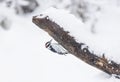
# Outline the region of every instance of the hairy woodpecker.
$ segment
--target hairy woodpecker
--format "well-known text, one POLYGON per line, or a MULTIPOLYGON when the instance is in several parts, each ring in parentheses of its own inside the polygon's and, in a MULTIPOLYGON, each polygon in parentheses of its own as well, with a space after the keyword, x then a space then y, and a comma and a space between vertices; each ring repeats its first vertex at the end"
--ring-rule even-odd
POLYGON ((59 44, 57 43, 50 43, 53 41, 51 40, 47 42, 46 41, 45 47, 55 53, 57 53, 61 55, 69 54, 68 53, 68 51, 59 44))

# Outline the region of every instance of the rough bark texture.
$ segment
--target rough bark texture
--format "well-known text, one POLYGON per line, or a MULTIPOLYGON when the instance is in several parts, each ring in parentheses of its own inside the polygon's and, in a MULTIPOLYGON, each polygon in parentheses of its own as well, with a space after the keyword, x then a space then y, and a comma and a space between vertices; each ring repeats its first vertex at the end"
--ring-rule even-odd
POLYGON ((44 18, 37 18, 35 15, 32 20, 37 26, 45 31, 52 37, 67 50, 68 50, 68 52, 80 59, 88 64, 97 68, 107 73, 108 74, 113 74, 117 75, 115 77, 119 78, 120 72, 120 64, 118 64, 115 62, 111 60, 109 60, 105 57, 104 53, 103 55, 104 56, 100 57, 93 53, 89 51, 88 47, 81 48, 81 46, 85 45, 85 44, 81 42, 82 43, 78 43, 74 38, 75 37, 70 36, 68 31, 64 31, 64 29, 54 22, 49 19, 48 16, 44 18))

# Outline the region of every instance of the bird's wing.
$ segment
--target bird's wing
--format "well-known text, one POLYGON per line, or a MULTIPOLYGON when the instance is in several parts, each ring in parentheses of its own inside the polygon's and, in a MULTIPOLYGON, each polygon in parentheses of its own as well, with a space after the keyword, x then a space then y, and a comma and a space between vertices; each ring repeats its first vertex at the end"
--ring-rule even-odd
POLYGON ((51 44, 53 48, 57 51, 59 51, 57 52, 63 54, 61 53, 65 54, 63 53, 68 53, 68 51, 59 44, 55 43, 51 44))

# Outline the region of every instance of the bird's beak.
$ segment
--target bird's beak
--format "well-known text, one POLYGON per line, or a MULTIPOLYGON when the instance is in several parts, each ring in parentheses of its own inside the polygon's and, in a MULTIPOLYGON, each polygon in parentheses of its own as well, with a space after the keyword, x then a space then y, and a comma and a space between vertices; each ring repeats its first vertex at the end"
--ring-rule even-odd
POLYGON ((52 42, 52 38, 49 42, 51 43, 52 42))

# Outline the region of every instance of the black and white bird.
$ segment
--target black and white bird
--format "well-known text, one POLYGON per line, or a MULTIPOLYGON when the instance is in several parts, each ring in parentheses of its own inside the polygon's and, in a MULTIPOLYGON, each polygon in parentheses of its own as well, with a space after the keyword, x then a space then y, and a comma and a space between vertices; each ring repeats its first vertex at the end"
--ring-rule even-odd
POLYGON ((57 53, 61 55, 69 54, 68 53, 68 51, 59 44, 57 43, 52 43, 52 40, 51 40, 47 42, 46 41, 45 47, 55 53, 57 53))

